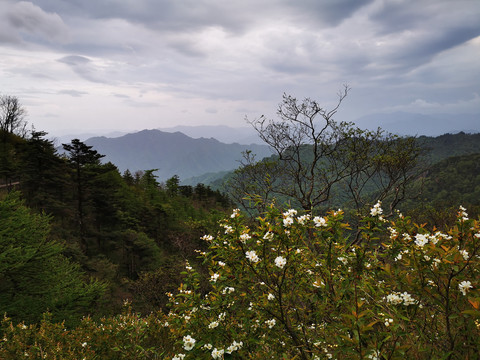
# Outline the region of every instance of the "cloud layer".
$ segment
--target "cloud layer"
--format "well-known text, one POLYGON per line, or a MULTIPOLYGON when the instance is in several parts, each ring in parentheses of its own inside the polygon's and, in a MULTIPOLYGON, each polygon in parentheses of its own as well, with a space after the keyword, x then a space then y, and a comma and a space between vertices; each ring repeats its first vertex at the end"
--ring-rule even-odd
POLYGON ((243 117, 273 114, 283 92, 315 98, 328 107, 335 103, 337 90, 346 82, 353 88, 339 114, 342 120, 352 120, 368 113, 400 109, 428 113, 449 111, 480 112, 478 101, 480 69, 477 59, 480 52, 480 8, 476 0, 331 0, 326 1, 250 0, 188 0, 184 1, 168 0, 48 0, 24 1, 0 0, 4 9, 0 14, 0 81, 4 84, 2 92, 17 96, 29 108, 30 122, 51 132, 67 129, 110 129, 129 130, 181 124, 220 124, 244 126, 243 117))

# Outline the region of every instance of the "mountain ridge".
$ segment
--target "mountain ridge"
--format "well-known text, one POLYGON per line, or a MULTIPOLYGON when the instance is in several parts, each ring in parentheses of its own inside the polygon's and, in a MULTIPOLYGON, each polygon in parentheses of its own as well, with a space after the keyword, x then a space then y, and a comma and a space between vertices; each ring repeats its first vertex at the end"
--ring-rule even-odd
POLYGON ((181 179, 201 175, 206 173, 232 170, 239 166, 239 162, 242 158, 242 152, 250 150, 260 158, 271 154, 268 146, 255 144, 245 145, 236 143, 230 144, 223 143, 214 138, 201 138, 195 139, 177 131, 172 133, 162 131, 155 129, 145 130, 113 138, 103 136, 90 138, 84 141, 87 145, 91 146, 101 154, 105 155, 104 162, 109 161, 116 165, 122 172, 128 169, 132 172, 143 170, 159 169, 155 172, 161 181, 168 179, 174 175, 178 175, 181 179))

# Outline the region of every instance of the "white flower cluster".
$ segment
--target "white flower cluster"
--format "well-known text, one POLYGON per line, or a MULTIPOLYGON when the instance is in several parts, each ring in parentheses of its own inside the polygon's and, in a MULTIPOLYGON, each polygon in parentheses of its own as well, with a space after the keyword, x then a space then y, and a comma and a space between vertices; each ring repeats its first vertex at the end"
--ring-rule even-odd
POLYGON ((370 214, 372 216, 381 216, 383 212, 383 211, 381 207, 381 201, 379 200, 373 207, 372 209, 371 207, 370 214))
POLYGON ((245 254, 247 259, 252 262, 255 263, 259 262, 260 260, 260 259, 254 250, 250 250, 252 251, 247 251, 245 254))
POLYGON ((395 292, 386 296, 386 301, 394 305, 398 305, 403 303, 403 305, 407 306, 416 304, 419 302, 418 301, 414 299, 411 295, 406 292, 401 293, 395 292))
POLYGON ((458 216, 462 219, 460 220, 465 221, 469 220, 468 215, 466 212, 466 208, 465 208, 462 206, 459 207, 459 211, 458 216))
POLYGON ((395 239, 398 235, 398 233, 395 228, 391 227, 388 227, 388 229, 390 233, 390 239, 395 239))
POLYGON ((238 342, 237 341, 233 341, 233 343, 227 348, 225 352, 229 354, 230 354, 234 351, 238 351, 239 350, 243 347, 243 343, 242 341, 238 342))
POLYGON ((222 359, 224 354, 224 349, 220 349, 214 348, 211 354, 213 359, 222 359))
POLYGON ((214 321, 212 322, 208 325, 209 330, 210 329, 213 329, 217 327, 218 327, 219 323, 218 321, 214 321))
POLYGON ((283 213, 284 218, 283 221, 284 228, 285 227, 290 227, 294 222, 294 221, 293 217, 297 214, 297 210, 294 209, 290 209, 283 213))
POLYGON ((303 215, 297 218, 298 223, 302 225, 305 225, 306 224, 309 219, 310 221, 310 215, 308 214, 304 214, 306 215, 303 215))
POLYGON ((263 237, 264 240, 272 240, 274 236, 274 234, 272 232, 268 231, 267 232, 263 237))
POLYGON ((240 236, 240 241, 244 244, 246 244, 247 240, 251 239, 251 236, 247 233, 242 233, 240 236))
POLYGON ((465 281, 465 280, 458 284, 460 290, 465 297, 467 292, 470 288, 472 288, 471 282, 469 281, 465 281))
POLYGON ((419 234, 415 235, 415 243, 418 247, 423 248, 429 241, 429 236, 425 234, 419 234))
POLYGON ((280 268, 281 269, 285 266, 287 261, 286 260, 284 257, 280 256, 279 256, 277 257, 276 257, 274 261, 276 266, 280 268))
POLYGON ((232 226, 228 225, 223 225, 223 226, 225 230, 225 234, 230 234, 234 232, 234 230, 232 226))
POLYGON ((211 275, 211 277, 210 281, 215 283, 218 279, 221 276, 217 273, 215 273, 211 275))
POLYGON ((235 288, 233 287, 227 287, 222 290, 222 294, 229 294, 234 292, 235 290, 235 288))
POLYGON ((233 211, 231 215, 229 216, 232 218, 238 217, 240 215, 240 211, 237 207, 237 209, 233 209, 233 211))
POLYGON ((189 335, 183 337, 183 341, 184 345, 183 344, 184 349, 188 351, 192 350, 195 345, 196 340, 189 335))
POLYGON ((465 261, 467 261, 469 257, 469 255, 468 251, 464 250, 459 250, 460 255, 461 254, 465 261))
POLYGON ((183 360, 185 358, 185 354, 183 354, 179 353, 181 354, 177 354, 171 359, 174 360, 183 360))
POLYGON ((324 217, 316 216, 313 220, 316 227, 327 227, 328 224, 327 223, 326 219, 324 217))
POLYGON ((276 320, 274 319, 269 319, 271 320, 266 320, 265 323, 270 329, 274 327, 276 324, 276 320))
POLYGON ((213 240, 214 239, 212 235, 205 235, 200 238, 200 239, 205 241, 209 241, 209 242, 213 240))

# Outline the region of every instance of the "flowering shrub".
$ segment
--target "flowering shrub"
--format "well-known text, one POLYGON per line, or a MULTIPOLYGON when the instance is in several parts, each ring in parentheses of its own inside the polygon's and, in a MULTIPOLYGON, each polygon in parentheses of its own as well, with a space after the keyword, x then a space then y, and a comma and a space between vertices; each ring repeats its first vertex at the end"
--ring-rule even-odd
POLYGON ((100 359, 105 360, 160 359, 164 358, 165 351, 171 349, 172 342, 169 337, 169 332, 165 325, 161 314, 152 314, 144 318, 131 312, 128 303, 123 314, 94 321, 90 318, 85 318, 74 328, 70 329, 65 327, 63 323, 52 322, 48 313, 39 324, 26 325, 22 323, 14 325, 7 317, 1 322, 0 359, 5 360, 32 359, 65 360, 92 360, 100 359))
POLYGON ((460 208, 456 225, 447 232, 429 231, 399 214, 392 220, 385 219, 379 202, 372 209, 368 217, 363 219, 358 233, 353 233, 344 221, 342 210, 332 211, 325 216, 298 215, 296 210, 281 211, 273 206, 252 224, 237 209, 224 221, 220 232, 202 237, 208 244, 208 251, 200 253, 210 273, 209 289, 200 286, 202 276, 188 264, 184 282, 180 285, 178 294, 169 294, 172 309, 167 318, 171 333, 177 340, 171 359, 267 359, 386 359, 475 358, 480 352, 480 222, 469 219, 465 209, 460 208))
POLYGON ((221 231, 201 237, 208 243, 208 251, 199 253, 209 273, 203 275, 187 262, 183 281, 177 294, 169 294, 171 310, 168 315, 158 313, 143 317, 130 311, 128 305, 124 314, 95 321, 89 318, 84 318, 76 328, 68 329, 61 323, 53 323, 48 316, 37 325, 13 324, 7 317, 1 322, 0 359, 11 360, 22 358, 70 360, 123 359, 364 359, 477 359, 480 352, 480 222, 470 219, 464 208, 460 208, 455 226, 443 232, 415 224, 400 214, 393 220, 385 219, 379 202, 362 222, 358 232, 354 233, 344 221, 342 210, 332 211, 324 216, 299 214, 293 209, 283 212, 273 206, 253 223, 236 210, 223 221, 221 231))

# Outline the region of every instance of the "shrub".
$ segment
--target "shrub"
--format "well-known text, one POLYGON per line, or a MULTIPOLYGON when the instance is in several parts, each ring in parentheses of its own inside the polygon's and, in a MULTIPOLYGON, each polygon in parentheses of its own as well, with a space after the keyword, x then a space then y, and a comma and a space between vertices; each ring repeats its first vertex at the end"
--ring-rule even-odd
POLYGON ((222 224, 223 230, 214 235, 203 236, 209 250, 200 254, 209 270, 211 290, 201 292, 200 274, 187 263, 184 281, 175 295, 170 294, 171 310, 168 319, 170 330, 177 340, 175 351, 170 354, 172 359, 258 359, 398 359, 444 359, 475 358, 480 352, 480 313, 479 274, 480 222, 468 218, 464 208, 460 208, 455 226, 443 233, 435 230, 430 231, 399 214, 392 220, 383 219, 381 205, 377 203, 372 209, 369 216, 363 219, 357 234, 352 234, 341 210, 333 211, 322 217, 299 213, 292 209, 282 212, 273 206, 252 225, 237 209, 222 224))

